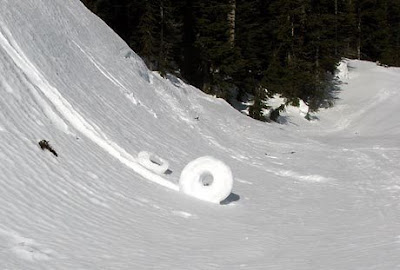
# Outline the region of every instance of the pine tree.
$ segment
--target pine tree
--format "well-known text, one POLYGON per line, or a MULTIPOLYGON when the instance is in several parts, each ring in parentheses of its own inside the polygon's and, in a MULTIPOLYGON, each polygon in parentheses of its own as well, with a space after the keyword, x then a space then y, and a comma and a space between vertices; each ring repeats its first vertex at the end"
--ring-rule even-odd
POLYGON ((382 4, 381 18, 380 18, 382 30, 382 34, 384 37, 382 41, 384 41, 381 45, 380 51, 380 55, 379 60, 383 63, 389 65, 400 66, 400 2, 392 0, 384 0, 382 4))
POLYGON ((232 85, 230 80, 233 70, 232 62, 235 61, 229 34, 230 27, 228 15, 231 11, 229 1, 215 0, 204 2, 201 1, 197 2, 197 6, 195 14, 197 21, 196 28, 197 32, 197 36, 195 44, 200 53, 201 63, 201 67, 203 78, 203 85, 202 89, 206 92, 227 99, 229 95, 228 90, 232 85))
POLYGON ((155 56, 156 58, 156 68, 163 76, 167 72, 173 72, 178 69, 177 63, 179 62, 179 57, 175 57, 174 54, 180 54, 180 48, 179 50, 181 35, 182 19, 179 13, 180 4, 176 2, 173 5, 173 2, 169 0, 157 0, 157 6, 158 12, 155 17, 157 22, 156 23, 156 29, 158 40, 156 49, 157 53, 155 56))
POLYGON ((209 1, 191 0, 81 0, 104 20, 142 57, 150 68, 161 73, 172 72, 183 78, 188 82, 208 93, 216 95, 230 101, 232 93, 237 92, 236 99, 241 100, 252 96, 254 102, 249 111, 253 118, 264 120, 265 101, 272 95, 279 94, 286 99, 286 104, 298 104, 300 98, 306 102, 312 111, 332 104, 337 89, 333 74, 337 63, 342 56, 377 61, 391 65, 400 65, 400 2, 396 0, 273 0, 269 1, 257 0, 213 0, 209 1))
POLYGON ((266 119, 263 113, 264 109, 266 109, 267 108, 264 102, 265 98, 265 89, 262 87, 260 86, 256 89, 254 97, 253 104, 249 109, 249 116, 257 120, 264 121, 266 121, 266 119))
POLYGON ((181 69, 182 76, 190 83, 195 86, 201 89, 203 84, 200 53, 199 48, 195 47, 197 33, 195 29, 197 23, 197 19, 195 16, 195 8, 193 0, 185 0, 180 8, 183 15, 182 22, 182 40, 181 44, 182 48, 182 57, 178 63, 181 69))
POLYGON ((312 63, 306 58, 312 55, 305 51, 306 39, 306 10, 308 7, 305 1, 295 0, 289 1, 276 1, 270 6, 273 19, 272 24, 274 25, 273 30, 275 41, 278 45, 274 49, 273 54, 273 58, 268 69, 267 77, 268 83, 272 92, 281 93, 290 101, 299 97, 305 95, 304 90, 309 90, 313 78, 312 63))
POLYGON ((155 55, 156 55, 157 38, 156 27, 156 19, 154 15, 155 13, 155 8, 154 4, 149 0, 144 1, 143 13, 140 19, 138 29, 140 44, 140 48, 138 52, 142 57, 149 68, 150 69, 154 70, 157 64, 155 55))
POLYGON ((241 101, 249 95, 254 97, 254 103, 250 108, 250 115, 256 118, 260 118, 265 107, 259 106, 266 101, 267 97, 264 90, 261 96, 259 90, 267 87, 264 80, 267 67, 271 58, 270 53, 273 42, 269 25, 270 18, 268 10, 268 4, 264 1, 248 1, 238 0, 236 3, 236 37, 235 41, 236 57, 235 65, 237 69, 233 74, 234 82, 238 89, 238 94, 236 98, 241 101))

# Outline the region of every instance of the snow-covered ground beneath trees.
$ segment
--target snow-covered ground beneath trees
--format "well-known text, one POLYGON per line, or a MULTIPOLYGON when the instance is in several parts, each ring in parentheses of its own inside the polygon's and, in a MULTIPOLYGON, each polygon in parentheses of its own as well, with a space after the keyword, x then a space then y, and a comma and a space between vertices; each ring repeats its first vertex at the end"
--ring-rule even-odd
POLYGON ((20 270, 75 269, 347 269, 400 269, 400 69, 380 67, 368 62, 348 61, 349 73, 344 77, 336 107, 319 112, 319 121, 309 122, 296 114, 289 115, 286 125, 260 123, 239 113, 222 100, 207 95, 177 79, 165 79, 147 70, 141 59, 111 30, 77 0, 0 0, 0 269, 20 270), (229 166, 233 174, 233 191, 221 205, 205 202, 181 193, 178 183, 181 172, 188 163, 201 156, 213 156, 229 166), (148 151, 168 162, 168 173, 161 175, 141 165, 137 155, 142 151, 148 151), (47 139, 59 156, 40 149, 38 142, 47 139))

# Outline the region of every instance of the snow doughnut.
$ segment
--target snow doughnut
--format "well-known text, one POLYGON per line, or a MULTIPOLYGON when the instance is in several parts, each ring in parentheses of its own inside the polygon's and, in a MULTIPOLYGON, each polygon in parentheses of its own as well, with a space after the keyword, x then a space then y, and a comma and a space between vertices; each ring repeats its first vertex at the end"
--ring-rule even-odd
POLYGON ((208 202, 219 203, 225 199, 231 194, 233 183, 233 179, 231 170, 225 163, 210 156, 205 156, 196 159, 188 163, 183 170, 180 176, 179 185, 180 190, 186 194, 208 202))
POLYGON ((145 151, 140 151, 138 155, 138 160, 139 164, 148 169, 158 174, 162 174, 166 172, 168 170, 169 166, 169 165, 168 161, 167 161, 153 153, 152 153, 145 151))

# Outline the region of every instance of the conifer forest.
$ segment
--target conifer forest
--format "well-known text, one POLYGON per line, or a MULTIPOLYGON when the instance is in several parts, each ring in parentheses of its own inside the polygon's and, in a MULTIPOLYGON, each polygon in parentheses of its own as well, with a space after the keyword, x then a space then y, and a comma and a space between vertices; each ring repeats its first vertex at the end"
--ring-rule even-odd
MULTIPOLYGON (((163 75, 170 73, 201 89, 205 92, 223 98, 231 103, 235 100, 242 102, 252 100, 248 115, 259 120, 270 120, 262 113, 267 107, 267 99, 277 94, 285 98, 286 104, 297 105, 301 98, 309 107, 311 112, 333 104, 338 87, 334 77, 336 66, 342 58, 348 58, 374 61, 391 66, 400 66, 400 0, 212 0, 205 1, 191 0, 81 0, 85 5, 107 23, 136 53, 140 55, 150 69, 159 71, 163 75)), ((273 121, 281 108, 276 108, 268 115, 273 121)))

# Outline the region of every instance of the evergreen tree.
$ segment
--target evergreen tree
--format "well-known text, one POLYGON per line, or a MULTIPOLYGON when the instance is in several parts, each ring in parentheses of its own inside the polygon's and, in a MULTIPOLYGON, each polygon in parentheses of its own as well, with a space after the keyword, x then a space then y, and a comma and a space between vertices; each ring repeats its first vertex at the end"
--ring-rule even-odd
POLYGON ((384 41, 379 49, 380 51, 380 55, 379 59, 382 63, 396 66, 400 66, 400 2, 393 0, 384 0, 382 6, 381 17, 382 15, 381 27, 383 28, 382 33, 383 37, 382 41, 384 41))
POLYGON ((197 19, 195 16, 195 9, 193 0, 185 0, 181 8, 183 16, 182 39, 182 57, 180 62, 179 60, 179 65, 183 76, 188 82, 201 89, 203 85, 201 64, 200 51, 195 45, 197 33, 195 27, 197 23, 197 19))
POLYGON ((233 73, 234 82, 238 89, 238 96, 236 97, 240 102, 249 95, 254 96, 254 102, 250 109, 250 116, 257 119, 261 119, 262 112, 265 108, 261 104, 268 100, 265 91, 260 92, 261 88, 265 89, 267 86, 264 79, 266 69, 271 58, 270 53, 273 44, 270 26, 270 16, 268 10, 268 4, 264 1, 250 1, 238 0, 236 3, 236 34, 235 47, 237 55, 235 65, 238 69, 233 73))
POLYGON ((229 1, 217 0, 211 0, 206 2, 200 1, 196 2, 195 16, 197 19, 196 27, 197 37, 195 43, 195 47, 199 50, 201 61, 201 65, 203 84, 202 89, 206 92, 212 94, 228 99, 229 96, 228 89, 233 86, 231 79, 233 68, 234 57, 232 45, 229 34, 230 28, 228 17, 231 8, 229 1))
POLYGON ((156 19, 154 15, 156 7, 155 7, 153 2, 149 0, 144 0, 143 12, 140 19, 138 29, 140 48, 138 52, 142 57, 149 68, 153 70, 157 64, 155 55, 156 55, 157 38, 156 37, 156 19))
POLYGON ((274 57, 268 69, 268 84, 273 92, 281 93, 287 99, 288 103, 297 103, 298 97, 309 105, 311 111, 315 111, 323 104, 329 103, 328 99, 332 97, 330 91, 335 88, 330 87, 332 76, 327 76, 327 73, 333 73, 340 58, 338 54, 339 43, 338 34, 335 24, 337 19, 337 12, 335 2, 320 0, 309 1, 297 0, 290 1, 275 1, 271 7, 274 13, 275 34, 276 41, 279 45, 275 50, 273 56, 274 57))
POLYGON ((266 119, 263 113, 264 109, 268 108, 267 107, 264 102, 265 98, 265 89, 262 87, 260 86, 255 90, 253 104, 249 109, 249 116, 257 120, 264 121, 266 121, 266 119))
MULTIPOLYGON (((309 105, 311 112, 332 104, 337 89, 333 74, 340 57, 349 57, 377 61, 390 65, 400 65, 400 2, 396 0, 257 0, 212 0, 208 1, 192 0, 81 0, 85 5, 97 14, 123 38, 143 58, 150 69, 159 70, 161 74, 171 72, 180 76, 188 82, 208 93, 216 95, 229 101, 236 90, 238 101, 253 97, 253 104, 249 109, 250 116, 260 120, 264 120, 265 103, 270 96, 278 94, 286 98, 286 104, 298 104, 300 98, 309 105)), ((280 109, 272 110, 270 116, 279 115, 280 109)))

